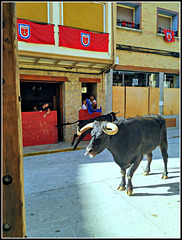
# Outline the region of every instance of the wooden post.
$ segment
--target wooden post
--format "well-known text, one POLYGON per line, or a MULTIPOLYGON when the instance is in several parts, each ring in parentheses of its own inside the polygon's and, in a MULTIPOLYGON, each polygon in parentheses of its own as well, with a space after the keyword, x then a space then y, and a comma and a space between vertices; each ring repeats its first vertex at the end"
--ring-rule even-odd
POLYGON ((26 233, 25 212, 24 182, 23 171, 23 155, 22 132, 21 111, 20 90, 18 60, 17 39, 17 29, 16 16, 15 3, 8 3, 4 2, 3 5, 3 184, 3 237, 25 237, 26 233))

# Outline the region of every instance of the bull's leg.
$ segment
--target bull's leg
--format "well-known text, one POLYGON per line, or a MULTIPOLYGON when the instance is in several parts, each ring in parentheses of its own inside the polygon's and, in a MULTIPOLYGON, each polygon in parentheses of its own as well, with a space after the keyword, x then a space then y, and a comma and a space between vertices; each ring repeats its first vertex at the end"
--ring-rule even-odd
POLYGON ((167 165, 168 158, 167 147, 167 140, 168 139, 164 138, 160 145, 161 152, 163 157, 164 165, 164 171, 162 177, 162 179, 166 179, 168 178, 167 165))
POLYGON ((143 174, 144 176, 148 175, 150 171, 150 167, 152 160, 152 156, 153 156, 152 152, 151 152, 147 154, 148 162, 145 170, 143 174))
POLYGON ((84 137, 90 133, 92 129, 89 129, 85 131, 85 132, 81 134, 77 142, 74 147, 74 151, 80 142, 81 141, 82 141, 84 137))
POLYGON ((127 188, 125 186, 126 184, 125 178, 126 172, 126 170, 125 169, 121 169, 121 173, 122 179, 121 177, 121 182, 117 190, 122 191, 123 191, 127 188))
POLYGON ((132 180, 131 182, 134 173, 138 167, 143 157, 144 156, 141 156, 137 157, 135 160, 134 158, 134 162, 132 161, 133 162, 128 171, 127 176, 128 181, 127 184, 127 194, 130 196, 132 194, 133 190, 132 180))
POLYGON ((75 139, 79 136, 76 134, 78 133, 74 134, 73 141, 71 142, 71 146, 73 146, 75 139))

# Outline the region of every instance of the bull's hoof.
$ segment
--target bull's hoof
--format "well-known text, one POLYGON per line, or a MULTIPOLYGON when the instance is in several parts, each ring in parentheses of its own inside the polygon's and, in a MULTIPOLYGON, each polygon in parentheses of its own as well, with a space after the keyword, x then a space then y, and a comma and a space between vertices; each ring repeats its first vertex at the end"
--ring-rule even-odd
POLYGON ((122 187, 120 186, 116 189, 120 191, 124 191, 126 188, 127 187, 122 187))
POLYGON ((134 190, 127 190, 127 195, 130 196, 132 195, 133 191, 134 190))
POLYGON ((143 175, 146 176, 150 174, 148 172, 144 172, 143 175))
POLYGON ((163 179, 167 179, 168 177, 169 176, 164 176, 164 175, 160 178, 163 179))

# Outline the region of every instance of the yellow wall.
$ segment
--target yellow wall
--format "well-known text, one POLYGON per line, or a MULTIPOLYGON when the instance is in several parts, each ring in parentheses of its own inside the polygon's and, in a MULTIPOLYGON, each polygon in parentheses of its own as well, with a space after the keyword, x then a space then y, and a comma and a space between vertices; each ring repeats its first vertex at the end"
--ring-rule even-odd
POLYGON ((16 4, 17 18, 21 18, 24 19, 38 21, 47 23, 46 22, 48 21, 47 12, 47 3, 45 2, 16 2, 16 4))
POLYGON ((164 69, 164 73, 166 68, 167 69, 179 70, 180 66, 180 58, 171 57, 169 56, 165 56, 153 54, 143 53, 134 52, 122 51, 118 50, 116 51, 118 58, 119 56, 119 63, 122 65, 131 65, 145 67, 156 68, 160 68, 164 69))
POLYGON ((179 109, 180 97, 179 93, 180 95, 180 89, 178 88, 164 88, 164 100, 163 115, 178 115, 179 113, 179 109))
POLYGON ((103 32, 103 5, 95 3, 87 2, 76 2, 78 3, 70 2, 64 2, 63 5, 63 9, 64 25, 72 27, 85 29, 90 30, 103 32))

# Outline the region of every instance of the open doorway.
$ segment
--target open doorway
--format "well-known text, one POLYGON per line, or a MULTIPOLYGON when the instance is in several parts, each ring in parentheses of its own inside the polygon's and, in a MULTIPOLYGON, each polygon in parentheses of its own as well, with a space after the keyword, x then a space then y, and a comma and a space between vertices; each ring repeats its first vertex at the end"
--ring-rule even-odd
POLYGON ((82 82, 82 103, 84 99, 85 101, 87 97, 89 99, 91 94, 93 95, 96 100, 97 98, 97 83, 90 83, 82 82))
MULTIPOLYGON (((38 108, 42 106, 45 102, 49 103, 49 106, 51 111, 57 111, 57 122, 59 125, 62 121, 61 122, 62 116, 62 93, 61 95, 62 88, 62 84, 60 83, 49 83, 29 82, 22 82, 20 83, 21 101, 21 106, 22 112, 32 112, 35 106, 38 108)), ((63 141, 63 132, 62 128, 58 128, 58 141, 63 141)))

